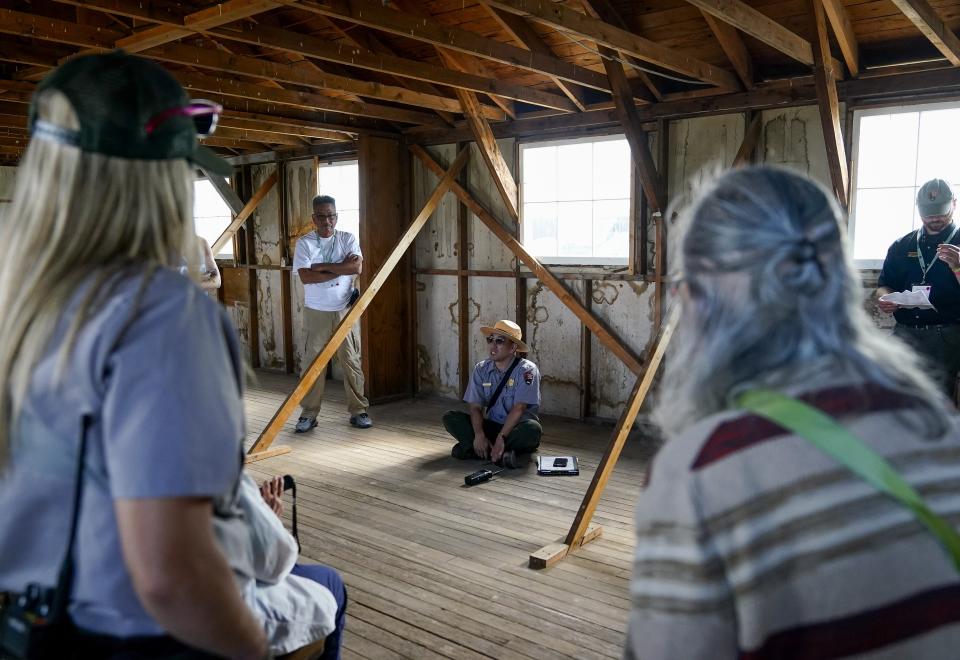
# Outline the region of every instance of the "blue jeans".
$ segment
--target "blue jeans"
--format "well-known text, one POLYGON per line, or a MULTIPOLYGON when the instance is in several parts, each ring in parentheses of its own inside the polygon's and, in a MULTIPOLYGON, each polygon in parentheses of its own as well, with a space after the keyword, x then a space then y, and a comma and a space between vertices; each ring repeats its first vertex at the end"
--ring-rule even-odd
POLYGON ((324 650, 319 660, 339 660, 343 629, 345 625, 345 616, 347 601, 347 593, 341 577, 333 568, 316 564, 296 564, 292 570, 292 574, 309 579, 329 589, 336 601, 338 607, 335 622, 335 629, 326 638, 324 642, 324 650))

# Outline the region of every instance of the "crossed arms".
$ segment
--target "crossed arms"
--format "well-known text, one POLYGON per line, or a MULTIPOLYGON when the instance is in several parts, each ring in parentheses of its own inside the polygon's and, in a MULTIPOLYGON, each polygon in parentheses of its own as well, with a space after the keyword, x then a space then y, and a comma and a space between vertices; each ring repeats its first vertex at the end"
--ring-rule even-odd
POLYGON ((323 283, 344 275, 356 275, 361 273, 362 269, 362 257, 352 253, 341 262, 335 263, 312 263, 309 268, 300 268, 298 271, 302 284, 308 284, 323 283))

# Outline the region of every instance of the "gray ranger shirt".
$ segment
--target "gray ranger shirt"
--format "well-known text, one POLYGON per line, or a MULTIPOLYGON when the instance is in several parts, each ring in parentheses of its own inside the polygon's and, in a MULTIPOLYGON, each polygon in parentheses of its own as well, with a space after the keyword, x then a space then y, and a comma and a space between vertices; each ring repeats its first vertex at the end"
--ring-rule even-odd
MULTIPOLYGON (((540 373, 535 363, 526 359, 521 359, 520 363, 515 367, 492 409, 487 412, 486 418, 502 425, 513 406, 517 403, 528 404, 520 421, 536 419, 540 401, 540 373)), ((486 359, 476 365, 472 373, 468 387, 462 399, 466 402, 486 407, 494 392, 503 378, 504 372, 499 371, 493 359, 486 359)))

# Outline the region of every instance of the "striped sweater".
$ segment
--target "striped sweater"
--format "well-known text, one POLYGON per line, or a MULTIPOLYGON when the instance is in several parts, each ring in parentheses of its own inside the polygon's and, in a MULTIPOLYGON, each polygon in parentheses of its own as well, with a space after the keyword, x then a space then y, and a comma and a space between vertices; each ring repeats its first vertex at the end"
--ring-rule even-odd
MULTIPOLYGON (((875 660, 960 658, 960 577, 940 543, 899 504, 876 490, 805 440, 764 419, 738 411, 710 416, 668 441, 655 460, 648 489, 641 494, 636 521, 637 544, 631 592, 632 606, 625 658, 639 660, 766 659, 819 660, 844 657, 875 660)), ((798 397, 832 415, 892 464, 939 514, 956 524, 960 521, 960 421, 940 440, 922 440, 905 422, 916 414, 909 399, 883 388, 831 386, 798 397)))

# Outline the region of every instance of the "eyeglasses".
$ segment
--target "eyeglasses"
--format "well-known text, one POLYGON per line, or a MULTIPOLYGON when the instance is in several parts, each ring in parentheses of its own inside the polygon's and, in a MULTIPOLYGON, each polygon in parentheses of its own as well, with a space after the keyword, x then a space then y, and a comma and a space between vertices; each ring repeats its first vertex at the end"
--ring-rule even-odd
POLYGON ((494 335, 485 337, 488 344, 494 343, 498 346, 502 345, 508 341, 505 337, 494 335))
POLYGON ((221 105, 209 100, 198 99, 190 101, 186 106, 170 108, 155 115, 144 126, 147 135, 151 135, 156 129, 166 121, 174 117, 185 116, 192 119, 198 136, 208 136, 213 134, 217 125, 219 115, 222 111, 221 105))
POLYGON ((338 213, 334 212, 334 213, 327 214, 313 213, 313 217, 320 220, 329 219, 337 219, 338 213))

